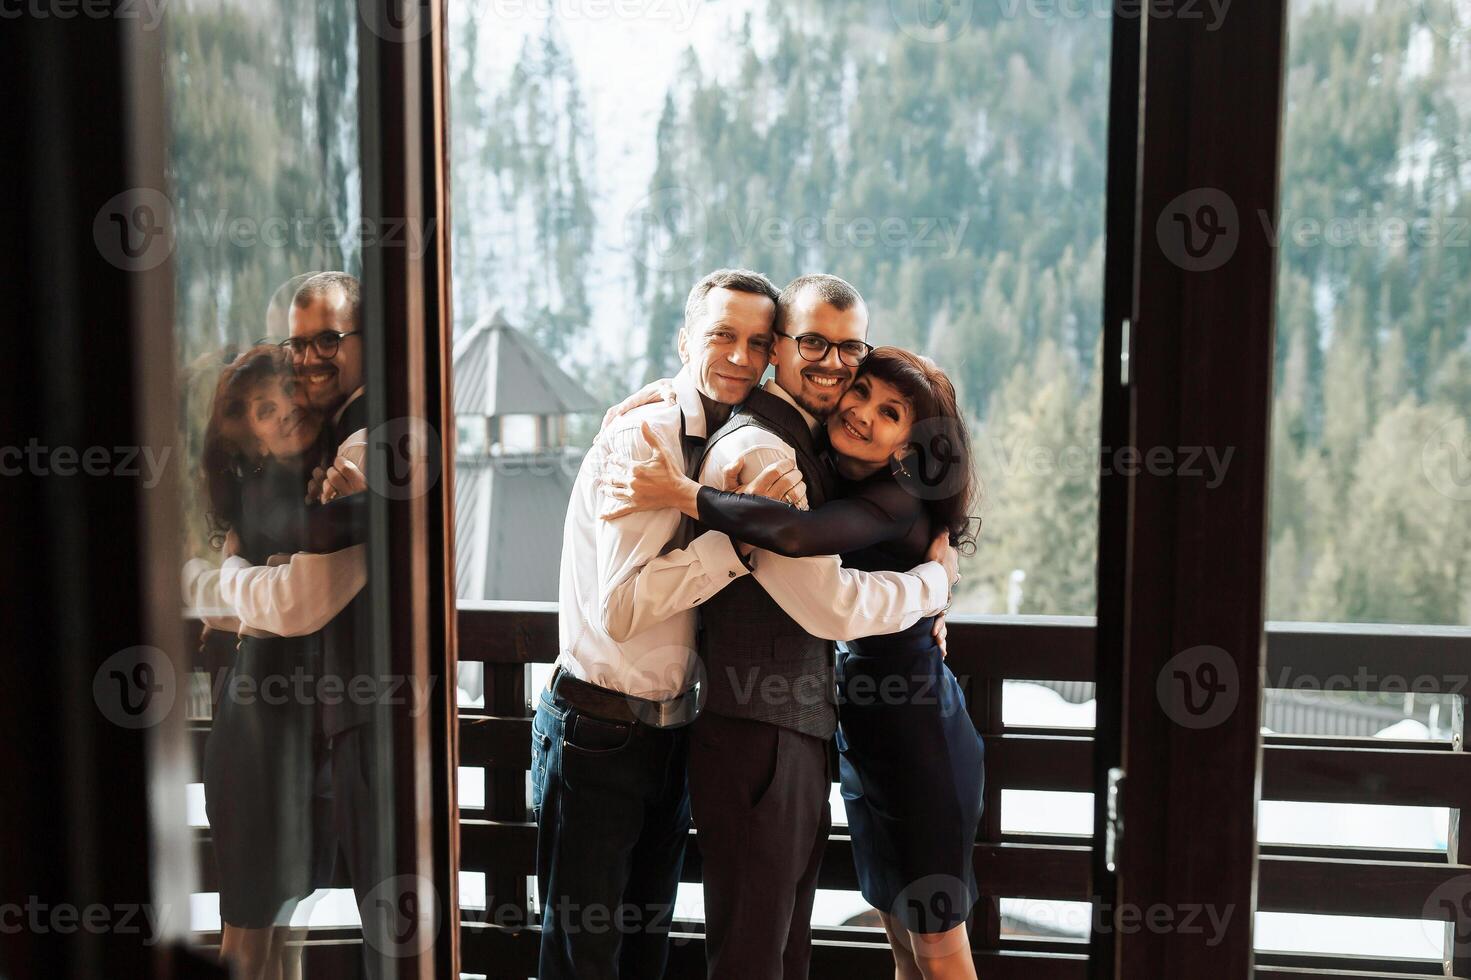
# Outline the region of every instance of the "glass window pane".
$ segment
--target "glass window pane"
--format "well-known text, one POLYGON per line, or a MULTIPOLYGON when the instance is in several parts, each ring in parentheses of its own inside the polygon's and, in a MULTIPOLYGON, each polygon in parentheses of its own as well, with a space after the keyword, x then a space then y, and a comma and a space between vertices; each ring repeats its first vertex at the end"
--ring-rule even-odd
POLYGON ((558 6, 521 17, 469 2, 449 5, 456 402, 463 434, 472 415, 489 423, 489 456, 463 449, 457 462, 459 593, 462 598, 555 600, 562 522, 576 469, 605 409, 651 378, 673 375, 686 292, 703 273, 726 265, 757 269, 780 286, 801 272, 828 271, 853 282, 871 307, 870 343, 898 345, 933 358, 955 383, 974 447, 984 528, 952 609, 958 612, 1093 614, 1097 499, 1096 462, 1109 20, 976 4, 934 26, 908 4, 862 16, 846 0, 826 0, 799 16, 768 0, 715 5, 636 5, 619 12, 558 6))
MULTIPOLYGON (((359 156, 359 4, 346 0, 309 4, 180 0, 167 10, 164 74, 168 107, 167 190, 147 205, 171 227, 184 478, 184 613, 203 625, 188 709, 198 751, 197 781, 188 787, 190 824, 201 828, 201 881, 190 922, 200 942, 226 948, 228 958, 254 962, 254 944, 292 928, 361 930, 363 957, 392 966, 401 960, 383 911, 419 885, 392 876, 393 774, 387 764, 388 713, 410 690, 377 661, 367 581, 367 497, 381 490, 366 459, 371 435, 365 384, 364 292, 359 283, 365 248, 395 244, 361 219, 364 163, 359 156), (340 469, 329 486, 314 485, 314 469, 340 469)), ((314 975, 311 947, 260 947, 262 975, 314 975)))
POLYGON ((1471 619, 1471 522, 1466 519, 1471 493, 1471 286, 1468 119, 1462 94, 1471 66, 1471 42, 1462 28, 1465 10, 1452 0, 1360 3, 1301 0, 1291 3, 1280 219, 1261 228, 1280 242, 1270 514, 1269 619, 1462 625, 1471 619))

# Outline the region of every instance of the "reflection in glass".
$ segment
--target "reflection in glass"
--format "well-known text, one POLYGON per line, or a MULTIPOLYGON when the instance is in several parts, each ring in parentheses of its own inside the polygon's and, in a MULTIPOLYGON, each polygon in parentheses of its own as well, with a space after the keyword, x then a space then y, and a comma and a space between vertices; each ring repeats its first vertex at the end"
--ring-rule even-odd
POLYGON ((165 74, 169 107, 168 190, 175 242, 175 340, 182 368, 180 422, 190 478, 185 484, 185 613, 203 623, 195 671, 201 783, 190 787, 191 817, 207 825, 202 885, 193 902, 192 927, 245 977, 312 975, 311 955, 298 944, 308 928, 361 927, 367 976, 392 976, 398 886, 390 874, 392 773, 382 766, 387 690, 361 682, 386 676, 375 662, 366 589, 368 423, 361 286, 362 249, 379 243, 361 218, 358 113, 358 5, 348 0, 308 5, 182 0, 168 10, 165 74))

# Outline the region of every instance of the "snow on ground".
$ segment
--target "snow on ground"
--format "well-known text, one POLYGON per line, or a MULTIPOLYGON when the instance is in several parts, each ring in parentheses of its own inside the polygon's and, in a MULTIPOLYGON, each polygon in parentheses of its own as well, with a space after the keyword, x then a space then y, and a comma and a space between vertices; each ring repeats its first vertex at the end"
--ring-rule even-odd
MULTIPOLYGON (((1259 807, 1259 837, 1263 842, 1445 850, 1450 812, 1443 808, 1265 802, 1259 807)), ((1344 953, 1434 959, 1440 956, 1443 937, 1440 923, 1338 916, 1258 913, 1255 938, 1259 950, 1344 953)), ((1003 790, 1002 827, 1006 833, 1090 834, 1092 823, 1092 794, 1003 790)), ((1095 703, 1071 704, 1052 690, 1033 684, 1009 683, 1005 687, 1002 716, 1008 726, 1089 729, 1094 725, 1095 703)), ((1091 912, 1087 903, 1002 899, 1003 914, 1047 933, 1087 937, 1091 912)), ((294 923, 320 926, 358 924, 350 890, 319 890, 298 911, 294 923)), ((815 904, 814 925, 838 926, 869 909, 858 892, 819 890, 815 904)), ((191 922, 197 931, 218 929, 218 895, 202 892, 192 897, 191 922)), ((469 810, 483 805, 484 769, 460 768, 461 805, 469 810)), ((676 901, 677 917, 697 921, 703 918, 703 898, 698 885, 681 884, 676 901)), ((484 909, 484 873, 460 872, 461 904, 468 909, 484 909)), ((1408 718, 1381 731, 1376 737, 1387 739, 1427 739, 1430 734, 1423 724, 1408 718)), ((186 790, 190 827, 205 827, 203 787, 195 783, 186 790)), ((835 828, 847 826, 841 798, 835 786, 831 798, 835 828)))

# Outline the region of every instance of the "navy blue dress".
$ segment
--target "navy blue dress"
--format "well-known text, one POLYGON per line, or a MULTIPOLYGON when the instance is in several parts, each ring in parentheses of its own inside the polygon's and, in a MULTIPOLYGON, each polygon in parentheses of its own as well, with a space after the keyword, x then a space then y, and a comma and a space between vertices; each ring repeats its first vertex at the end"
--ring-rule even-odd
MULTIPOLYGON (((942 933, 966 921, 978 897, 972 857, 983 804, 984 746, 967 714, 963 692, 931 635, 934 617, 925 617, 903 632, 852 640, 838 655, 840 781, 861 892, 866 900, 916 933, 942 933)), ((933 534, 925 506, 885 470, 861 481, 839 481, 838 496, 814 511, 804 511, 778 501, 702 488, 697 496, 701 523, 762 548, 793 557, 840 553, 845 566, 866 571, 905 571, 922 562, 933 534)))
MULTIPOLYGON (((321 674, 321 636, 315 634, 301 637, 241 637, 222 689, 204 751, 203 772, 207 814, 218 872, 221 921, 236 927, 253 928, 288 925, 300 900, 331 881, 333 851, 326 827, 322 782, 327 749, 314 699, 298 697, 298 674, 310 681, 321 674)), ((282 529, 305 526, 304 490, 308 474, 304 463, 289 466, 268 459, 260 471, 246 476, 242 488, 242 513, 237 526, 242 556, 253 564, 264 564, 273 553, 297 551, 295 543, 278 536, 282 529)))

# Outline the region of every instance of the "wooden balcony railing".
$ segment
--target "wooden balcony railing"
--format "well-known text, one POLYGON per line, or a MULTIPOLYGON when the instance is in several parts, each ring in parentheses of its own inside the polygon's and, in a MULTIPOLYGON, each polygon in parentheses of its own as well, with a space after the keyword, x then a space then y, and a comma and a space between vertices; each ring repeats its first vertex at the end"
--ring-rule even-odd
MULTIPOLYGON (((948 663, 966 689, 971 717, 987 743, 986 808, 974 855, 983 898, 973 932, 981 975, 994 980, 1081 980, 1086 974, 1086 945, 1076 941, 1003 938, 1000 934, 999 898, 1090 901, 1089 839, 1001 833, 1001 792, 1006 789, 1091 792, 1091 732, 1006 727, 1002 714, 1002 685, 1009 680, 1093 681, 1093 632, 1090 618, 956 618, 950 625, 948 663)), ((487 875, 487 911, 462 914, 464 969, 499 976, 533 976, 539 933, 528 922, 526 877, 534 873, 535 827, 526 822, 525 798, 530 739, 525 665, 552 661, 558 643, 554 605, 461 603, 460 658, 485 664, 485 709, 461 712, 461 765, 486 767, 484 817, 462 817, 462 868, 487 875)), ((1268 736, 1264 752, 1263 799, 1471 808, 1471 756, 1460 743, 1268 736)), ((1450 853, 1263 845, 1260 862, 1259 909, 1417 919, 1448 911, 1428 906, 1436 890, 1471 870, 1447 859, 1471 849, 1464 824, 1454 818, 1450 853)), ((1471 630, 1291 624, 1268 625, 1269 679, 1290 688, 1338 677, 1393 691, 1402 679, 1416 682, 1416 692, 1460 695, 1471 666, 1471 630)), ((860 928, 815 929, 813 976, 892 977, 892 966, 880 931, 860 928)), ((1261 954, 1257 976, 1284 979, 1353 970, 1371 977, 1447 975, 1442 965, 1382 958, 1261 954)), ((824 857, 819 888, 856 888, 848 837, 837 827, 824 857)), ((703 954, 698 923, 681 923, 670 975, 701 976, 703 954)), ((694 832, 684 878, 699 879, 698 832, 694 832)))
MULTIPOLYGON (((1261 845, 1257 907, 1263 911, 1443 920, 1465 941, 1471 938, 1466 905, 1434 901, 1471 877, 1471 822, 1460 817, 1471 808, 1471 753, 1464 751, 1464 697, 1471 668, 1471 630, 1328 624, 1268 623, 1269 686, 1320 689, 1330 677, 1360 689, 1454 695, 1453 740, 1430 742, 1282 735, 1265 737, 1262 780, 1263 800, 1446 807, 1452 810, 1448 851, 1378 850, 1360 847, 1261 845)), ((972 933, 981 975, 989 980, 1083 980, 1087 971, 1087 943, 1072 940, 1016 938, 1001 935, 999 899, 1090 901, 1090 838, 1001 832, 1002 790, 1091 792, 1091 732, 1006 726, 1002 713, 1003 685, 1010 680, 1093 681, 1093 629, 1091 618, 956 617, 950 624, 948 663, 966 690, 971 718, 987 742, 986 810, 974 850, 977 878, 983 893, 972 933)), ((535 826, 527 821, 526 798, 532 692, 527 690, 527 664, 552 662, 558 645, 555 604, 463 602, 459 613, 460 660, 484 663, 484 708, 460 710, 460 766, 485 768, 485 809, 461 812, 462 870, 486 874, 486 909, 460 909, 463 969, 495 978, 534 976, 539 935, 529 904, 527 877, 534 874, 535 826)), ((1392 980, 1430 976, 1471 978, 1471 965, 1446 953, 1446 962, 1346 955, 1258 954, 1257 977, 1269 980, 1318 976, 1392 980)), ((880 930, 845 926, 814 930, 814 977, 891 978, 893 969, 880 930)), ((852 890, 856 885, 846 828, 835 827, 822 864, 819 888, 852 890)), ((669 975, 679 977, 703 976, 702 926, 678 922, 669 975)), ((684 880, 699 881, 698 833, 693 831, 684 880)), ((334 932, 321 939, 341 943, 334 932)), ((206 852, 200 865, 214 866, 206 852)))

